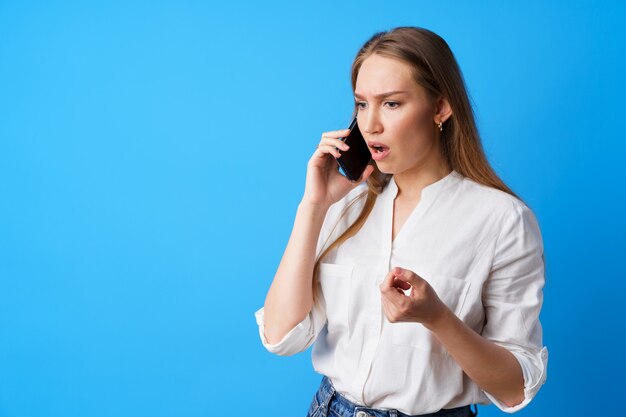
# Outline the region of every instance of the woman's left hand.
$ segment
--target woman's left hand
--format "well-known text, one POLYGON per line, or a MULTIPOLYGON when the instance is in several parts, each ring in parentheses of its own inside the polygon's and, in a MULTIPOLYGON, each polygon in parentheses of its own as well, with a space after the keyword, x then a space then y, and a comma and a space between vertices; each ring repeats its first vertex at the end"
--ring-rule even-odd
POLYGON ((397 267, 395 267, 388 273, 380 287, 382 298, 382 303, 385 314, 389 322, 419 322, 428 327, 444 314, 447 307, 441 300, 428 282, 410 270, 397 267), (404 290, 410 290, 407 296, 404 290))

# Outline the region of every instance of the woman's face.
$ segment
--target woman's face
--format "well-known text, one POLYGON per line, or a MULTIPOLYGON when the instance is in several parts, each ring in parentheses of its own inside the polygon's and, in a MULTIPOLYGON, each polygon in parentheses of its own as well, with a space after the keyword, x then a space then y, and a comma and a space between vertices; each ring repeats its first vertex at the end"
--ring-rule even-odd
POLYGON ((412 76, 410 66, 399 60, 388 58, 374 54, 364 60, 358 74, 355 89, 355 101, 358 111, 357 116, 358 124, 380 171, 391 174, 410 173, 441 164, 442 158, 438 142, 438 127, 435 123, 445 118, 437 114, 436 104, 428 97, 426 90, 415 82, 412 76))

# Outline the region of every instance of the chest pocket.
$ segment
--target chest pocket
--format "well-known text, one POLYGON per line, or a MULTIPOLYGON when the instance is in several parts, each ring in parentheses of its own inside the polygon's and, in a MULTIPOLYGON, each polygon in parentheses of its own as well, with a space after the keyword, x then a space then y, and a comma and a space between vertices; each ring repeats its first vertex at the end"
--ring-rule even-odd
MULTIPOLYGON (((395 345, 410 347, 430 352, 442 354, 448 354, 444 347, 429 330, 420 323, 412 322, 397 322, 389 324, 392 326, 392 343, 395 345)), ((461 317, 463 313, 465 302, 470 286, 470 282, 462 279, 445 276, 433 276, 427 280, 439 297, 457 317, 461 317)))
POLYGON ((328 334, 340 331, 348 331, 350 323, 349 311, 353 295, 352 286, 352 282, 353 265, 344 265, 324 263, 319 263, 319 279, 321 287, 322 295, 325 301, 328 326, 328 334))

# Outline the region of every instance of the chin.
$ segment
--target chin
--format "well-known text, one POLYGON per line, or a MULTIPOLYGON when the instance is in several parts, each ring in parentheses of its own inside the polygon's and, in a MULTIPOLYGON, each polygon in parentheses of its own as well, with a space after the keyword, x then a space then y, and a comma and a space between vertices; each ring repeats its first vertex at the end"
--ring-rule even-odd
POLYGON ((395 170, 391 164, 390 164, 386 161, 374 161, 375 164, 379 171, 384 174, 395 174, 395 170))

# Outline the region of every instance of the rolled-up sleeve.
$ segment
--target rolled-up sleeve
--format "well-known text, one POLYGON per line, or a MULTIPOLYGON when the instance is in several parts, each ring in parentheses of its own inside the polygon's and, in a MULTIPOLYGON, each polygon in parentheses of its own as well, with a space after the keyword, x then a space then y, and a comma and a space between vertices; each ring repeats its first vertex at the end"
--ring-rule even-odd
MULTIPOLYGON (((312 308, 308 315, 285 335, 282 340, 274 344, 269 344, 264 333, 264 307, 255 312, 256 321, 258 325, 260 338, 264 347, 270 352, 284 356, 292 355, 303 351, 313 344, 319 333, 326 323, 326 309, 319 282, 314 289, 320 296, 316 297, 312 308)), ((343 210, 352 199, 358 200, 360 196, 364 198, 367 188, 364 183, 350 192, 342 199, 330 207, 325 217, 318 239, 316 247, 316 260, 325 248, 345 230, 337 227, 342 217, 343 210)), ((344 228, 351 219, 346 218, 344 228)))
MULTIPOLYGON (((325 306, 324 302, 321 297, 317 297, 310 312, 302 321, 295 326, 278 342, 274 344, 269 344, 265 335, 265 329, 264 308, 261 308, 255 312, 256 323, 257 323, 262 344, 269 352, 284 356, 294 355, 307 349, 314 341, 326 321, 325 306)), ((318 240, 316 253, 319 256, 325 241, 328 237, 328 221, 329 216, 327 215, 318 240)), ((315 290, 319 291, 319 282, 315 290)))
POLYGON ((508 413, 513 413, 523 408, 532 400, 546 380, 548 352, 542 341, 542 328, 539 320, 539 316, 543 301, 543 288, 545 283, 543 245, 540 230, 534 214, 528 207, 522 204, 515 204, 510 213, 505 217, 501 231, 497 241, 494 259, 490 274, 484 285, 483 292, 483 303, 485 310, 486 322, 481 335, 510 351, 519 362, 523 373, 524 383, 524 399, 520 404, 510 407, 502 403, 488 392, 482 391, 501 410, 508 413))
POLYGON ((290 330, 279 342, 272 344, 268 343, 264 333, 264 308, 261 308, 255 312, 256 321, 259 329, 259 333, 263 346, 270 352, 278 355, 285 356, 293 355, 303 351, 313 344, 319 332, 325 323, 325 315, 323 306, 323 302, 316 302, 307 316, 299 323, 290 330))

